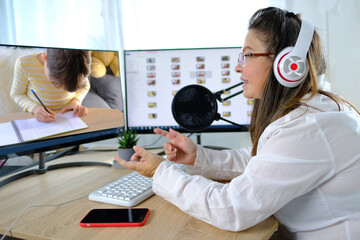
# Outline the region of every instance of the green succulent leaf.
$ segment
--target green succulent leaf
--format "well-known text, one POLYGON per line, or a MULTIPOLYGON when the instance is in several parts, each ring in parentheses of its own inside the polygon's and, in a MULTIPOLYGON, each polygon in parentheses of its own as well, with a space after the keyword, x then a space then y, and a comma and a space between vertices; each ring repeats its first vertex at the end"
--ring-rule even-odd
POLYGON ((118 136, 117 135, 117 139, 119 146, 119 148, 131 148, 136 145, 139 139, 139 137, 137 137, 137 132, 131 129, 128 129, 130 130, 120 132, 118 136))

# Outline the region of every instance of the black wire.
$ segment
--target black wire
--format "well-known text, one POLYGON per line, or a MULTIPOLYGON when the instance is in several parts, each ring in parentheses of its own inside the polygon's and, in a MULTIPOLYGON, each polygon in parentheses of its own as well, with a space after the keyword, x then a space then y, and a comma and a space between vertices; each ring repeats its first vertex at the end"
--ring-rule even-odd
POLYGON ((157 139, 152 143, 148 145, 142 146, 145 148, 149 148, 153 145, 157 143, 162 137, 163 136, 159 136, 158 139, 157 139))

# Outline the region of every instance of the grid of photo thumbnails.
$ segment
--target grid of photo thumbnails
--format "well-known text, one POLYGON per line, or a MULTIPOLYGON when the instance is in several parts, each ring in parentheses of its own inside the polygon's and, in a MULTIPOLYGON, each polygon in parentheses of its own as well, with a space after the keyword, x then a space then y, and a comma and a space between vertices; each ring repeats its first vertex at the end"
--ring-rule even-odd
MULTIPOLYGON (((190 74, 194 75, 194 79, 196 79, 192 84, 196 83, 202 85, 206 85, 207 78, 211 77, 212 73, 211 71, 207 71, 206 66, 206 57, 202 56, 197 56, 196 58, 195 71, 190 74)), ((178 86, 182 84, 181 67, 181 57, 171 57, 171 78, 169 77, 173 86, 178 86)), ((221 71, 221 79, 219 80, 223 84, 226 89, 227 85, 231 83, 231 75, 230 60, 230 56, 221 56, 221 68, 218 70, 221 71)), ((146 58, 147 76, 147 86, 156 86, 157 82, 156 73, 156 60, 155 56, 150 58, 146 58)), ((158 114, 154 110, 157 106, 156 95, 157 97, 157 93, 156 88, 153 90, 147 90, 147 97, 149 98, 148 105, 148 119, 156 119, 158 114)), ((231 110, 221 112, 222 117, 227 118, 231 117, 231 110)), ((222 103, 223 106, 231 106, 231 100, 227 100, 222 103)), ((231 94, 231 90, 223 93, 224 97, 231 94)), ((247 105, 253 105, 253 100, 247 100, 247 105)), ((178 90, 172 90, 172 95, 175 96, 178 90)), ((248 116, 250 117, 252 112, 248 111, 248 116)))

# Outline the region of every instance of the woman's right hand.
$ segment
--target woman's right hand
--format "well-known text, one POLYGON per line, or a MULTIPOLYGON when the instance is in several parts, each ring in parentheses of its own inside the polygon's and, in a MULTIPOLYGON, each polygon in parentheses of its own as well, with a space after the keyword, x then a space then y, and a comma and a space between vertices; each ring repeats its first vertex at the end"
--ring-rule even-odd
POLYGON ((36 120, 42 122, 50 122, 55 120, 56 113, 49 109, 49 114, 42 106, 38 105, 37 106, 36 105, 32 111, 32 114, 35 115, 36 120))
POLYGON ((153 130, 157 134, 163 136, 171 142, 165 142, 163 146, 168 160, 173 161, 179 163, 190 165, 194 165, 196 159, 197 151, 197 147, 195 143, 189 138, 172 129, 168 131, 157 128, 153 130))

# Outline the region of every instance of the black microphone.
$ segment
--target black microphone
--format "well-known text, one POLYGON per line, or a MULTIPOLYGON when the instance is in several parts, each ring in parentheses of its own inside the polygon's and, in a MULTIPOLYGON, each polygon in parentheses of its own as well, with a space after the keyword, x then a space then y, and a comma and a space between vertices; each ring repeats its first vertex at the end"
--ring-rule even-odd
POLYGON ((243 126, 223 118, 221 116, 218 112, 217 99, 221 102, 225 101, 229 99, 242 93, 244 91, 240 91, 226 98, 222 99, 220 95, 227 91, 243 84, 243 82, 240 83, 226 89, 213 93, 208 89, 200 85, 189 85, 184 87, 177 92, 172 102, 172 113, 175 120, 180 126, 187 130, 191 132, 198 132, 203 130, 210 126, 214 120, 223 120, 234 125, 238 126, 242 128, 247 128, 243 126))

